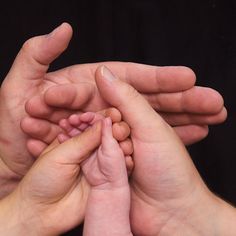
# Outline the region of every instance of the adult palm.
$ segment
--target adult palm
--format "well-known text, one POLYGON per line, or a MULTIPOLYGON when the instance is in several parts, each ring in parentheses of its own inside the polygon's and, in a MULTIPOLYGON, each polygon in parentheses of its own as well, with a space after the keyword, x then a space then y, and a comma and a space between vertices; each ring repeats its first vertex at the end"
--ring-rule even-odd
POLYGON ((130 178, 131 200, 131 211, 130 216, 132 232, 136 235, 182 235, 187 233, 187 235, 193 235, 193 232, 201 234, 199 230, 195 225, 202 216, 203 209, 207 210, 208 214, 206 217, 213 216, 216 200, 204 184, 184 146, 172 128, 160 117, 140 94, 132 87, 115 78, 111 81, 112 74, 104 67, 99 69, 96 77, 97 85, 104 98, 113 106, 117 107, 123 115, 124 121, 128 123, 131 129, 131 138, 134 150, 133 155, 133 159, 135 166, 134 170, 130 178), (128 97, 129 103, 125 102, 128 97))
MULTIPOLYGON (((4 178, 13 180, 14 184, 27 172, 35 160, 34 156, 28 152, 26 145, 33 153, 40 153, 56 136, 60 130, 57 123, 61 118, 65 118, 75 110, 96 111, 107 107, 107 103, 101 98, 94 81, 95 73, 100 63, 77 65, 53 72, 47 73, 50 63, 66 49, 72 35, 72 28, 65 23, 48 35, 35 37, 29 40, 23 45, 1 87, 0 96, 0 150, 2 174, 4 178), (27 116, 26 111, 33 118, 29 118, 22 124, 23 133, 19 123, 27 116), (36 138, 27 143, 29 136, 36 138)), ((161 113, 171 125, 177 126, 176 131, 186 144, 196 142, 207 135, 207 125, 220 122, 225 119, 226 115, 221 96, 215 91, 206 88, 194 87, 195 75, 191 70, 185 67, 157 67, 130 63, 112 62, 104 62, 104 64, 113 70, 119 78, 129 83, 145 96, 152 106, 161 113)))

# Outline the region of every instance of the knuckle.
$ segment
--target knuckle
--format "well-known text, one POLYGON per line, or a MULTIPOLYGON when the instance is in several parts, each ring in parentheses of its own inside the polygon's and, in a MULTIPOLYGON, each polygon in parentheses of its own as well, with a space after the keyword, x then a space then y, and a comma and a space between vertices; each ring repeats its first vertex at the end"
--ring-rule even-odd
POLYGON ((31 38, 24 42, 24 44, 22 46, 22 51, 27 51, 31 50, 32 46, 33 48, 35 43, 36 37, 32 37, 34 38, 31 38))

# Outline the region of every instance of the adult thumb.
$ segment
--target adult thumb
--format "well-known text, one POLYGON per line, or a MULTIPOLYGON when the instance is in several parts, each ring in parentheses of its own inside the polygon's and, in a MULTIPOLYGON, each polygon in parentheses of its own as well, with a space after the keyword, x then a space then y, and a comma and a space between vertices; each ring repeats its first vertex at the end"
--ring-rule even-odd
POLYGON ((97 86, 102 97, 111 105, 117 108, 122 114, 123 118, 129 125, 134 132, 138 131, 139 133, 144 131, 144 129, 146 134, 148 129, 155 129, 163 126, 163 121, 162 119, 142 96, 142 95, 137 92, 132 86, 116 78, 108 68, 104 66, 102 66, 97 69, 96 74, 96 80, 97 86))
POLYGON ((9 79, 20 80, 21 83, 27 80, 33 80, 41 78, 47 71, 50 63, 58 57, 67 47, 72 36, 72 29, 70 25, 66 23, 63 23, 49 34, 40 36, 33 37, 25 42, 18 54, 7 77, 9 79))
POLYGON ((84 160, 100 145, 101 141, 101 132, 102 126, 100 120, 93 125, 93 126, 89 128, 79 135, 72 138, 61 144, 56 143, 52 143, 52 147, 51 144, 43 153, 39 158, 39 162, 41 158, 44 158, 46 162, 51 161, 63 164, 79 164, 84 160))

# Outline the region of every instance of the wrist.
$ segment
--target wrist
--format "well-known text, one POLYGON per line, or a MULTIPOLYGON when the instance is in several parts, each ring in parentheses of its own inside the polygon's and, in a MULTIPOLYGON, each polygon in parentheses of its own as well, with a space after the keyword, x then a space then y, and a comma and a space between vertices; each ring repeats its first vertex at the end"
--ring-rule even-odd
POLYGON ((31 212, 31 208, 32 207, 28 206, 25 207, 24 201, 18 197, 16 192, 14 190, 14 192, 10 194, 6 197, 0 201, 0 226, 1 224, 0 231, 0 235, 10 236, 13 235, 44 235, 37 229, 39 229, 39 225, 33 214, 31 212))
POLYGON ((223 235, 232 236, 236 235, 236 223, 235 225, 236 219, 236 208, 225 201, 217 197, 216 196, 218 209, 217 214, 217 222, 219 234, 217 235, 223 235))
POLYGON ((96 189, 92 188, 89 195, 86 211, 85 217, 84 228, 84 235, 103 235, 107 234, 112 235, 125 235, 130 236, 132 235, 131 231, 129 214, 130 210, 130 195, 129 186, 122 188, 114 190, 106 190, 96 189), (93 225, 93 227, 90 226, 93 225))
POLYGON ((0 155, 0 199, 4 198, 6 196, 12 192, 15 189, 19 182, 21 178, 11 171, 3 161, 2 157, 0 155))
MULTIPOLYGON (((235 224, 236 220, 236 213, 235 208, 231 206, 221 199, 216 196, 212 193, 206 188, 205 188, 202 193, 196 195, 195 201, 188 207, 188 203, 185 207, 187 207, 176 213, 176 214, 173 218, 169 220, 167 226, 169 235, 179 235, 206 236, 219 236, 223 235, 232 236, 236 234, 236 228, 235 224)), ((159 235, 165 235, 166 232, 164 228, 159 235)))

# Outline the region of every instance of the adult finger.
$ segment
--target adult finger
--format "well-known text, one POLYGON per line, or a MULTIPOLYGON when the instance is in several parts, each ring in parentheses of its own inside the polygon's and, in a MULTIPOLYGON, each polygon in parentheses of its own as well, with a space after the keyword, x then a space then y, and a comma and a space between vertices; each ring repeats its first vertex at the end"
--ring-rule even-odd
POLYGON ((48 69, 49 64, 63 52, 67 47, 72 35, 72 29, 70 25, 66 23, 63 23, 57 28, 49 34, 41 36, 34 37, 25 42, 22 48, 18 54, 9 73, 11 74, 10 78, 14 79, 14 81, 18 80, 22 83, 27 83, 28 79, 29 80, 33 81, 42 77, 48 69))
POLYGON ((190 68, 183 66, 155 66, 143 64, 136 63, 111 61, 112 62, 103 62, 97 63, 87 64, 76 66, 71 67, 70 70, 75 70, 80 69, 80 70, 89 68, 89 69, 94 75, 98 67, 104 65, 112 70, 112 72, 118 76, 124 82, 128 83, 141 93, 151 93, 170 92, 174 92, 183 91, 188 89, 194 86, 196 79, 194 72, 190 68))
POLYGON ((35 96, 26 102, 25 107, 26 112, 31 116, 37 118, 42 118, 46 120, 48 120, 55 123, 57 123, 62 119, 70 117, 68 116, 75 112, 76 111, 70 110, 57 108, 48 106, 45 102, 43 96, 35 96))
MULTIPOLYGON (((90 128, 85 131, 81 134, 70 139, 59 145, 55 147, 51 150, 49 151, 45 150, 43 155, 40 157, 46 157, 52 160, 52 159, 63 164, 75 164, 75 163, 79 164, 88 157, 89 154, 96 148, 100 145, 101 139, 101 122, 99 121, 96 123, 90 128)), ((50 145, 48 148, 50 149, 50 145)))
POLYGON ((57 125, 50 122, 46 120, 37 119, 32 117, 25 117, 21 122, 21 127, 24 132, 25 133, 31 137, 35 139, 41 140, 43 142, 49 144, 55 139, 60 132, 62 132, 61 128, 57 125))
POLYGON ((215 90, 210 88, 194 86, 186 91, 181 91, 174 93, 164 93, 146 94, 144 95, 154 109, 158 111, 165 112, 175 112, 205 114, 215 114, 221 111, 224 105, 223 97, 215 90))
MULTIPOLYGON (((56 86, 49 89, 45 94, 45 100, 47 104, 51 106, 65 108, 69 105, 71 109, 77 109, 81 108, 81 98, 80 93, 85 94, 81 88, 85 84, 90 85, 93 91, 91 94, 89 89, 86 93, 88 94, 84 97, 90 97, 90 95, 99 100, 99 96, 96 96, 96 89, 93 78, 98 66, 104 64, 110 67, 120 79, 132 85, 137 90, 142 93, 147 93, 178 92, 186 90, 194 86, 196 77, 193 71, 187 67, 179 66, 173 67, 175 66, 160 67, 134 63, 114 62, 103 62, 101 63, 96 63, 76 65, 67 68, 63 71, 73 75, 73 77, 88 77, 88 79, 80 82, 73 79, 73 84, 67 84, 66 87, 60 86, 56 86), (92 79, 90 78, 92 73, 92 79)), ((97 110, 105 108, 104 101, 100 100, 99 102, 100 106, 97 110)), ((53 72, 56 75, 60 76, 60 72, 53 72)))
POLYGON ((132 155, 134 150, 133 151, 133 146, 132 142, 130 138, 127 138, 126 140, 119 142, 119 145, 123 152, 125 156, 128 156, 132 155))
POLYGON ((185 145, 190 145, 195 143, 205 138, 208 134, 209 130, 207 125, 201 125, 203 126, 197 125, 188 125, 184 126, 180 126, 174 127, 174 129, 177 134, 182 141, 185 145))
MULTIPOLYGON (((53 86, 46 90, 44 95, 36 96, 27 101, 25 107, 26 111, 29 115, 34 117, 46 119, 56 123, 60 120, 66 118, 73 113, 77 112, 78 110, 83 111, 96 111, 96 106, 93 106, 93 108, 90 108, 90 102, 94 97, 95 86, 91 84, 87 83, 81 83, 73 85, 68 84, 60 85, 53 86)), ((97 106, 97 110, 100 110, 100 107, 97 106)), ((102 107, 108 107, 105 105, 102 107)))
POLYGON ((175 126, 188 125, 192 124, 203 125, 211 125, 221 123, 226 120, 227 116, 227 111, 225 107, 223 107, 222 110, 215 114, 203 114, 183 113, 170 113, 166 112, 162 113, 163 112, 159 113, 164 119, 168 124, 175 126))
MULTIPOLYGON (((108 102, 113 106, 117 108, 122 113, 123 119, 127 122, 131 129, 133 134, 137 131, 142 137, 144 133, 148 133, 147 130, 152 130, 152 134, 154 129, 159 127, 163 129, 163 121, 161 117, 157 115, 157 114, 148 103, 133 87, 128 84, 123 82, 115 77, 105 66, 101 66, 103 67, 98 68, 96 75, 96 82, 101 95, 108 102)), ((150 136, 144 138, 150 139, 150 136)))
POLYGON ((104 109, 98 112, 98 113, 103 115, 105 117, 110 117, 112 121, 112 123, 114 123, 121 122, 122 118, 122 116, 120 112, 120 111, 113 107, 110 108, 106 109, 104 109))
POLYGON ((118 123, 114 123, 112 127, 113 134, 114 138, 118 141, 124 141, 130 134, 130 129, 127 123, 122 121, 118 123))
POLYGON ((96 92, 96 88, 94 83, 90 83, 80 82, 82 83, 74 84, 66 84, 53 86, 48 89, 45 93, 44 97, 46 104, 50 105, 50 106, 66 108, 67 107, 70 109, 83 109, 83 108, 89 101, 93 99, 96 92))
POLYGON ((40 156, 43 151, 47 148, 48 144, 45 143, 39 140, 35 139, 31 139, 27 140, 27 145, 26 143, 27 149, 32 156, 36 158, 40 156))

